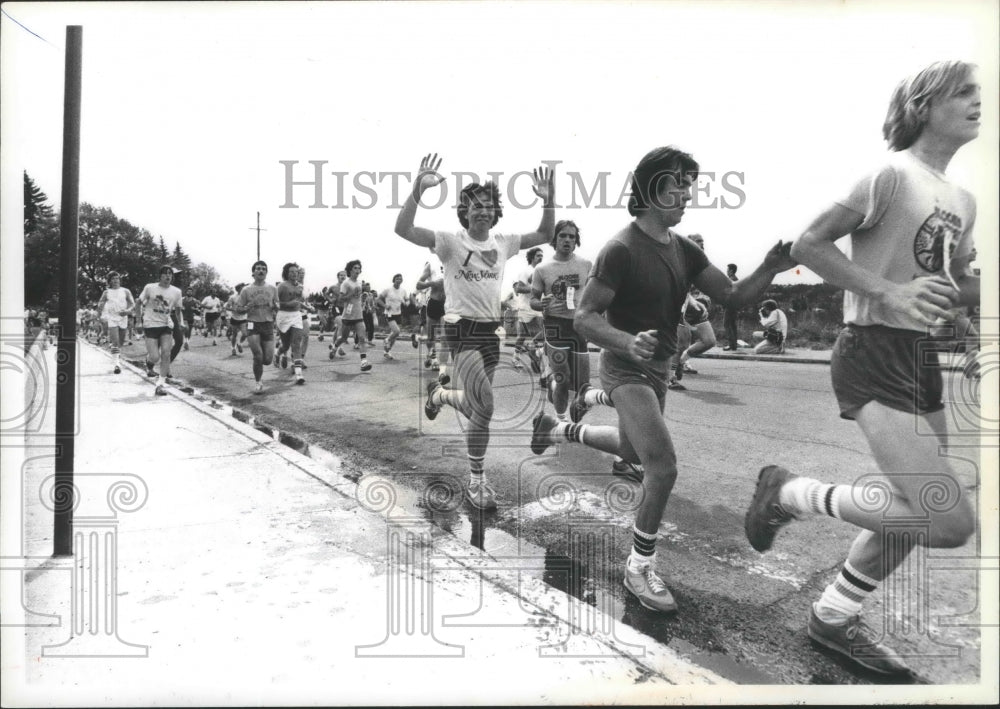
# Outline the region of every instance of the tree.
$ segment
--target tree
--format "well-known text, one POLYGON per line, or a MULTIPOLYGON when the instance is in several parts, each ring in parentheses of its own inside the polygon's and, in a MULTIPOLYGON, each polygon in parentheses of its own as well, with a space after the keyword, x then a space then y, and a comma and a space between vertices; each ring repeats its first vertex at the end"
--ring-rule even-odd
POLYGON ((97 301, 106 285, 106 274, 113 269, 122 275, 123 284, 136 294, 143 284, 157 280, 158 262, 158 249, 149 232, 117 217, 111 209, 83 203, 80 209, 80 222, 78 268, 78 289, 80 302, 84 303, 97 301))
POLYGON ((233 290, 228 283, 220 280, 218 272, 211 265, 200 263, 191 268, 187 275, 185 293, 200 300, 211 294, 224 301, 232 294, 233 290))
POLYGON ((189 272, 192 267, 192 262, 189 256, 183 251, 179 242, 177 242, 171 258, 173 267, 185 272, 189 272))
POLYGON ((24 299, 26 305, 39 306, 53 300, 58 294, 59 254, 60 244, 59 221, 45 194, 25 172, 24 177, 24 299))

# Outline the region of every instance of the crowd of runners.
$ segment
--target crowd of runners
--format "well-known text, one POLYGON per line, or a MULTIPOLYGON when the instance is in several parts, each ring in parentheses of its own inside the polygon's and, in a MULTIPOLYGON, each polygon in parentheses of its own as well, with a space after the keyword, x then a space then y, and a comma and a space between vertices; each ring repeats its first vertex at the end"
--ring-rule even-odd
MULTIPOLYGON (((422 195, 444 182, 437 154, 425 156, 394 226, 397 237, 432 253, 411 294, 399 273, 380 294, 361 279, 362 262, 349 260, 334 285, 321 289, 324 311, 318 339, 330 338, 328 357, 345 358, 351 336, 361 371, 370 371, 375 311, 381 307, 389 323, 382 358, 393 359, 404 305, 418 305, 422 320, 410 338, 412 346, 426 345, 424 366, 437 372, 428 382, 424 410, 429 421, 450 406, 467 418, 468 502, 480 511, 497 508, 496 494, 484 471, 494 410, 493 378, 501 356, 503 282, 508 261, 526 259, 514 282, 518 331, 511 365, 533 367, 552 407, 533 418, 530 450, 540 455, 553 445, 580 445, 616 455, 613 470, 641 484, 644 493, 634 521, 632 550, 624 563, 624 585, 646 608, 673 613, 678 607, 659 570, 655 552, 661 523, 678 473, 674 444, 663 415, 666 396, 691 369, 690 360, 717 344, 707 316, 713 302, 727 309, 727 349, 736 347, 728 313, 759 300, 776 275, 800 263, 845 291, 844 327, 833 349, 831 374, 842 418, 856 420, 892 490, 891 517, 931 515, 930 533, 924 538, 884 533, 884 511, 865 507, 860 489, 799 477, 776 465, 763 466, 746 515, 745 531, 752 548, 765 553, 783 526, 811 515, 830 516, 860 530, 839 574, 814 604, 806 626, 809 637, 874 671, 892 674, 907 670, 903 660, 860 620, 862 603, 919 543, 933 548, 963 545, 975 529, 974 511, 937 446, 946 440, 941 371, 918 345, 929 331, 979 303, 979 282, 970 269, 975 204, 969 192, 949 182, 944 173, 955 151, 978 135, 980 92, 972 65, 943 61, 902 82, 893 94, 883 132, 892 153, 882 166, 846 188, 796 241, 775 240, 754 271, 737 278, 735 264, 722 271, 708 260, 701 237, 677 233, 700 168, 694 156, 675 147, 659 147, 646 154, 633 169, 628 211, 633 220, 608 239, 593 262, 576 254, 583 234, 575 221, 556 218, 556 176, 545 166, 533 171, 533 190, 543 204, 537 229, 520 235, 496 230, 504 212, 498 187, 492 182, 468 185, 460 191, 455 231, 434 230, 417 225, 422 195), (940 481, 953 499, 928 511, 920 507, 927 481, 940 481), (618 425, 583 424, 586 413, 599 406, 614 408, 618 425), (600 348, 599 384, 591 382, 589 347, 600 348), (923 417, 938 437, 918 436, 913 417, 923 417), (849 256, 836 247, 842 237, 851 237, 849 256)), ((102 301, 118 371, 118 349, 132 313, 147 345, 147 366, 160 394, 176 352, 175 333, 181 322, 185 347, 197 305, 205 311, 204 329, 215 345, 220 317, 225 316, 232 356, 250 347, 256 392, 263 391, 265 366, 291 367, 295 383, 303 384, 310 315, 317 310, 303 296, 304 269, 286 262, 276 285, 269 281, 269 264, 259 260, 251 266, 252 282, 240 286, 224 305, 214 299, 186 305, 169 266, 134 301, 112 273, 102 301)), ((760 320, 781 329, 774 307, 765 302, 760 320)))

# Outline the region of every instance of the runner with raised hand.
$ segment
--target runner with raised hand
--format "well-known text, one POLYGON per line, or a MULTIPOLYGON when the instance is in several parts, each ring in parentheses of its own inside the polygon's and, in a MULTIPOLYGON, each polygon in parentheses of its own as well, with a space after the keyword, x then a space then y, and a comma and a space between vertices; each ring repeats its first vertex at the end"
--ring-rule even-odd
POLYGON ((526 234, 499 234, 491 231, 502 216, 499 189, 493 182, 469 185, 460 192, 457 215, 462 228, 456 232, 436 231, 413 225, 420 199, 425 191, 446 180, 438 171, 442 160, 434 153, 423 158, 413 188, 397 218, 395 230, 398 235, 416 245, 432 250, 443 263, 446 296, 444 322, 445 339, 453 356, 456 388, 446 390, 438 380, 429 381, 425 413, 432 420, 444 405, 453 407, 468 419, 466 438, 470 475, 467 496, 473 506, 482 509, 496 508, 496 493, 485 479, 484 466, 494 408, 492 380, 500 355, 500 344, 497 332, 501 325, 501 290, 506 262, 521 250, 538 246, 551 240, 554 224, 554 174, 547 166, 533 170, 533 191, 543 202, 543 214, 537 230, 526 234))

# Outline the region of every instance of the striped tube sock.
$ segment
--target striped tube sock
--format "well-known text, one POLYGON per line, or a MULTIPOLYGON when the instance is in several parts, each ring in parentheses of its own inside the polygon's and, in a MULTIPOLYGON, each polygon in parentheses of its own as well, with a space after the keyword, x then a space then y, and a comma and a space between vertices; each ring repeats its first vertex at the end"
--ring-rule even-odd
POLYGON ((469 453, 468 458, 470 469, 470 483, 481 483, 484 479, 484 464, 485 456, 474 456, 469 453))
POLYGON ((628 561, 629 567, 634 571, 643 566, 650 564, 654 558, 656 543, 659 536, 655 533, 651 534, 643 532, 633 525, 633 546, 628 561))
POLYGON ((815 607, 817 613, 823 621, 837 623, 846 621, 850 617, 860 613, 863 601, 877 588, 878 581, 861 573, 847 561, 833 583, 827 586, 815 607))
POLYGON ((601 389, 591 387, 587 389, 584 395, 584 402, 589 406, 598 405, 613 407, 613 404, 609 395, 601 389))
POLYGON ((561 421, 554 426, 550 434, 554 440, 561 436, 565 438, 569 442, 584 443, 584 438, 588 429, 587 425, 561 421))
POLYGON ((111 351, 113 362, 115 366, 119 366, 120 356, 120 348, 117 346, 112 346, 111 351))
POLYGON ((784 485, 779 494, 779 503, 791 512, 798 514, 812 513, 817 514, 824 514, 841 520, 839 504, 840 493, 848 487, 823 483, 810 478, 801 477, 793 479, 784 485))

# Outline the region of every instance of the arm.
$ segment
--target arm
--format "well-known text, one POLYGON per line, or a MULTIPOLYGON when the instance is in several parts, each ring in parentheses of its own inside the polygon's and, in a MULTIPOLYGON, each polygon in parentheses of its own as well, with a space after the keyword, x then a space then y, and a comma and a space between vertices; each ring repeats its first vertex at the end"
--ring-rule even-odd
POLYGON ((791 244, 780 241, 769 250, 760 266, 747 277, 734 282, 711 263, 693 279, 700 290, 727 307, 738 307, 758 300, 776 275, 795 266, 795 262, 789 254, 791 244))
POLYGON ((533 192, 543 200, 543 213, 538 228, 533 232, 521 236, 521 249, 531 248, 545 244, 550 242, 553 236, 555 223, 554 213, 555 195, 555 188, 554 171, 547 167, 540 167, 533 170, 533 192))
POLYGON ((948 270, 953 274, 961 274, 955 279, 955 283, 959 288, 958 305, 969 306, 978 306, 980 302, 980 278, 972 274, 970 266, 972 254, 952 260, 948 270))
POLYGON ((613 299, 616 292, 597 278, 591 278, 585 287, 574 318, 574 327, 583 337, 596 345, 623 355, 640 362, 648 360, 652 357, 658 343, 653 330, 641 332, 634 336, 626 332, 614 328, 603 316, 613 299))
POLYGON ((902 284, 896 284, 868 271, 850 260, 836 247, 835 242, 855 229, 863 222, 863 215, 840 205, 835 204, 816 219, 793 245, 791 255, 831 284, 878 301, 884 308, 903 313, 929 326, 939 318, 948 318, 947 310, 958 295, 945 279, 939 276, 917 278, 902 284))
POLYGON ((98 313, 104 312, 103 311, 104 306, 107 300, 108 291, 104 290, 100 298, 96 308, 98 313))
MULTIPOLYGON (((545 277, 536 271, 532 278, 530 305, 533 310, 544 311, 548 303, 552 299, 552 294, 544 294, 545 286, 545 277)), ((517 282, 514 287, 517 291, 517 282)))
POLYGON ((395 226, 395 233, 401 237, 421 247, 432 248, 435 242, 434 232, 428 229, 415 226, 414 222, 420 197, 426 190, 443 182, 445 178, 437 172, 441 162, 436 153, 432 155, 427 155, 422 161, 413 189, 407 198, 397 218, 395 226))

